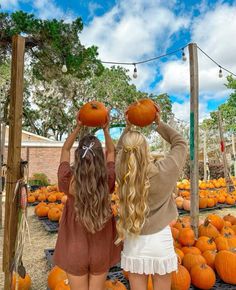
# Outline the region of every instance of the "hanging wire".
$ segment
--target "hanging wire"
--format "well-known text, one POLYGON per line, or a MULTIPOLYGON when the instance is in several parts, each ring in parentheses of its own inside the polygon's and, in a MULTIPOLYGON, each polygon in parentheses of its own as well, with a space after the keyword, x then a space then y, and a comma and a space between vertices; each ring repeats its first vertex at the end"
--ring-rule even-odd
POLYGON ((141 64, 153 61, 158 59, 163 58, 167 56, 175 54, 180 51, 184 51, 182 50, 187 47, 189 44, 184 45, 186 46, 182 46, 182 47, 168 53, 158 56, 145 60, 136 62, 119 62, 105 61, 101 61, 102 63, 111 64, 130 65, 134 65, 141 64))
POLYGON ((221 65, 217 62, 204 51, 197 45, 197 48, 206 56, 213 62, 222 70, 224 70, 232 75, 236 77, 236 74, 235 74, 226 68, 221 65))

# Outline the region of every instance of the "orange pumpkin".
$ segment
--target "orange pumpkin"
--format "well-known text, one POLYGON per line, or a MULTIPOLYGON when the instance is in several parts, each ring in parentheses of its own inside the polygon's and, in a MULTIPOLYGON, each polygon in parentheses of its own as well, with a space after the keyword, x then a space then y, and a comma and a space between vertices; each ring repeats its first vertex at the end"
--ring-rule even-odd
POLYGON ((38 200, 41 201, 45 201, 46 199, 46 195, 44 193, 40 193, 38 197, 38 200))
POLYGON ((29 290, 31 287, 31 279, 29 275, 27 273, 25 277, 26 278, 22 278, 18 275, 15 274, 17 273, 13 273, 12 280, 12 285, 11 290, 15 290, 16 288, 16 282, 18 279, 18 290, 29 290))
POLYGON ((49 272, 48 279, 48 288, 51 290, 55 290, 56 287, 58 283, 67 279, 67 275, 65 271, 64 271, 60 268, 57 266, 56 266, 52 268, 53 269, 49 272))
POLYGON ((183 201, 183 209, 187 211, 190 211, 191 203, 191 201, 186 199, 183 201))
POLYGON ((107 109, 103 103, 96 101, 91 101, 82 106, 80 110, 79 111, 78 116, 77 118, 81 121, 83 125, 91 127, 99 127, 103 125, 107 122, 107 113, 108 113, 107 109))
POLYGON ((55 290, 68 290, 72 289, 70 288, 68 279, 64 280, 63 280, 56 284, 55 290))
POLYGON ((182 258, 183 260, 184 255, 183 251, 177 248, 175 248, 175 251, 179 259, 179 263, 181 264, 182 262, 182 258))
POLYGON ((228 195, 226 198, 226 204, 230 205, 234 205, 235 204, 235 200, 232 196, 228 195))
POLYGON ((208 215, 207 219, 209 220, 211 224, 215 226, 219 231, 223 228, 224 224, 224 220, 219 216, 215 214, 212 214, 208 215))
POLYGON ((231 227, 225 226, 221 229, 221 233, 220 231, 221 235, 228 234, 234 235, 234 231, 231 227))
POLYGON ((232 225, 236 224, 236 217, 232 216, 234 215, 229 214, 225 216, 222 218, 226 221, 229 221, 232 225))
POLYGON ((117 280, 106 280, 105 282, 105 286, 104 290, 127 290, 124 284, 116 279, 117 280))
POLYGON ((155 119, 157 110, 154 103, 151 99, 142 99, 132 104, 128 107, 127 112, 128 120, 129 120, 131 124, 141 127, 144 127, 150 125, 155 119))
POLYGON ((196 247, 190 246, 192 247, 182 247, 181 250, 184 254, 192 253, 193 254, 201 254, 201 251, 196 247))
POLYGON ((171 227, 171 230, 173 239, 178 239, 179 234, 179 230, 177 228, 173 227, 171 227))
POLYGON ((236 251, 235 249, 230 251, 225 250, 218 252, 215 259, 215 268, 220 278, 226 283, 236 285, 236 251))
POLYGON ((195 245, 202 253, 208 250, 216 250, 216 245, 213 239, 214 238, 205 237, 207 236, 203 236, 199 237, 195 244, 195 245))
POLYGON ((37 208, 36 213, 38 217, 46 217, 48 216, 49 208, 48 206, 41 206, 37 208))
POLYGON ((198 288, 203 289, 210 289, 214 286, 216 281, 216 277, 214 272, 211 267, 206 264, 197 264, 191 268, 190 274, 191 278, 191 283, 198 288))
POLYGON ((36 200, 35 196, 31 194, 29 194, 27 198, 28 203, 34 203, 36 200))
POLYGON ((61 211, 57 208, 54 207, 54 208, 49 209, 48 214, 48 218, 52 221, 59 221, 59 220, 61 216, 61 211))
POLYGON ((205 259, 209 267, 210 266, 214 271, 215 267, 215 259, 217 252, 216 250, 208 250, 206 251, 201 255, 205 258, 205 259))
POLYGON ((210 223, 208 219, 206 219, 204 223, 205 224, 200 225, 199 228, 199 236, 206 236, 211 238, 215 238, 220 235, 219 234, 218 230, 210 223))
POLYGON ((202 209, 207 208, 208 202, 208 198, 204 197, 200 197, 202 198, 199 198, 199 208, 202 209))
POLYGON ((185 266, 190 272, 190 270, 194 265, 199 264, 206 263, 206 262, 205 258, 201 255, 195 254, 189 254, 191 253, 184 255, 183 262, 182 260, 183 266, 185 266))
POLYGON ((56 194, 50 194, 47 198, 49 202, 55 202, 57 199, 56 194))
POLYGON ((171 273, 171 290, 188 290, 190 287, 191 280, 190 275, 188 271, 184 266, 180 265, 178 267, 178 271, 174 272, 171 273))
POLYGON ((185 229, 181 229, 179 233, 178 240, 183 246, 192 246, 195 242, 195 238, 194 231, 190 228, 183 228, 185 229))

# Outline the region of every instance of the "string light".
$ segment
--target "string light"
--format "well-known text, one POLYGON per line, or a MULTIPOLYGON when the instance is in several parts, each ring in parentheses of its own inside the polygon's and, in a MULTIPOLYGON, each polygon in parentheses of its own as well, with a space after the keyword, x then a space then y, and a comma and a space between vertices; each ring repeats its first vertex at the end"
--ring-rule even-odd
POLYGON ((187 60, 187 58, 184 51, 184 48, 182 48, 182 60, 185 61, 187 60))
POLYGON ((222 78, 223 76, 222 70, 220 65, 219 67, 219 76, 218 74, 219 78, 222 78))
POLYGON ((133 78, 135 78, 136 79, 138 75, 137 76, 137 71, 136 64, 134 64, 134 69, 133 78))
POLYGON ((68 71, 66 64, 64 63, 61 69, 62 72, 65 73, 68 71))

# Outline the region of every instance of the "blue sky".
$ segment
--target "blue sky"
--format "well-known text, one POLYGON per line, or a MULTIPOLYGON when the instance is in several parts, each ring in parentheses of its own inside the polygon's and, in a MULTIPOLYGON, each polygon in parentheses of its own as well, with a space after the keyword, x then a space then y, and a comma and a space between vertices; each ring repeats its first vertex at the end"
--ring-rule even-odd
MULTIPOLYGON (((99 0, 95 1, 67 0, 0 0, 3 10, 10 12, 21 9, 27 12, 31 12, 42 18, 56 18, 68 21, 80 16, 84 23, 84 29, 80 37, 83 44, 88 45, 97 45, 99 49, 100 59, 108 61, 117 61, 134 62, 154 57, 174 50, 190 42, 195 42, 214 59, 236 74, 236 41, 234 41, 236 33, 236 1, 220 1, 204 0, 200 1, 192 0, 171 0, 167 1, 161 0, 123 0, 109 1, 99 0)), ((141 90, 157 94, 166 92, 170 95, 173 102, 173 110, 177 118, 189 121, 189 61, 181 61, 181 52, 161 60, 138 66, 138 78, 131 81, 141 90)), ((218 67, 199 52, 199 69, 200 85, 199 89, 200 99, 199 110, 201 119, 208 116, 210 111, 214 110, 227 99, 230 93, 224 86, 227 75, 225 71, 222 79, 218 78, 218 67)), ((131 77, 134 67, 129 67, 131 77)), ((188 59, 188 48, 185 52, 188 59)))

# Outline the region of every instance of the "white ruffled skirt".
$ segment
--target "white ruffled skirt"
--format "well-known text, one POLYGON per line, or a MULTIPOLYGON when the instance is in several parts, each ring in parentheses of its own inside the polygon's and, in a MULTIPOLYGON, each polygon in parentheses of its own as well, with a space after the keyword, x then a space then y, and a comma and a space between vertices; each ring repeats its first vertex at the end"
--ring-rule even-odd
POLYGON ((176 271, 178 267, 177 256, 174 249, 172 236, 171 231, 169 226, 164 228, 164 229, 157 233, 149 235, 141 235, 137 237, 127 237, 124 241, 124 245, 123 250, 121 254, 121 266, 124 270, 132 273, 143 274, 155 274, 164 275, 171 272, 176 271))

